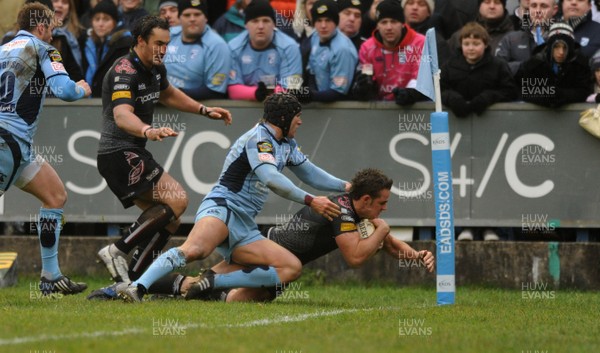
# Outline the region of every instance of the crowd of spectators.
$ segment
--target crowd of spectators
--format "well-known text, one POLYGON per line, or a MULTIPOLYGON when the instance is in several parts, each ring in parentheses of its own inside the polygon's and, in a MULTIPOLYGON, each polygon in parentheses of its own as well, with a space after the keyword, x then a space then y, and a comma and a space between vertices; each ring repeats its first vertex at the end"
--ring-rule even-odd
MULTIPOLYGON (((443 103, 458 116, 480 114, 494 102, 521 100, 552 107, 575 102, 598 102, 598 61, 600 46, 599 0, 521 0, 516 8, 508 10, 506 0, 474 0, 470 2, 423 0, 231 0, 226 2, 210 0, 38 0, 55 11, 56 19, 52 43, 62 54, 65 68, 73 80, 85 79, 92 88, 92 97, 99 97, 103 76, 117 58, 126 54, 134 42, 129 31, 135 20, 154 12, 168 21, 171 34, 166 63, 170 82, 196 99, 223 98, 262 101, 270 92, 286 90, 295 94, 305 103, 313 101, 330 102, 344 100, 391 100, 402 106, 427 99, 414 90, 425 34, 428 29, 435 28, 439 62, 442 70, 443 103)), ((2 37, 2 44, 12 39, 17 27, 2 37)))

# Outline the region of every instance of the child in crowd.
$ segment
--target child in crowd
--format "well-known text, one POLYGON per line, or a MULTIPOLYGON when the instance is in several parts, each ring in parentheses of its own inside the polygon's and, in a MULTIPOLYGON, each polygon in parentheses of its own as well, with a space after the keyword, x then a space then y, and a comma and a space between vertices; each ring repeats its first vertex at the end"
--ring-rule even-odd
POLYGON ((564 23, 555 23, 550 28, 546 43, 538 48, 530 59, 522 63, 515 77, 517 83, 520 87, 520 92, 523 100, 529 102, 547 107, 556 108, 566 104, 584 102, 591 92, 591 75, 587 60, 584 56, 579 53, 572 27, 564 23))
POLYGON ((488 32, 476 22, 469 22, 461 29, 460 36, 461 49, 442 67, 440 80, 442 92, 442 102, 451 109, 454 114, 459 117, 465 117, 472 113, 481 114, 491 105, 498 102, 513 101, 517 96, 516 87, 507 63, 501 59, 495 57, 490 53, 488 32))

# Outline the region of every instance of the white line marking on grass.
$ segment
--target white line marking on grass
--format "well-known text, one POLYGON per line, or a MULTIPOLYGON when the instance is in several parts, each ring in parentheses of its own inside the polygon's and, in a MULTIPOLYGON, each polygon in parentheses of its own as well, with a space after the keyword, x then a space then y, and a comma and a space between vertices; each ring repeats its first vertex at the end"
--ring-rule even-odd
MULTIPOLYGON (((381 307, 379 308, 355 309, 342 309, 301 314, 290 316, 285 316, 276 318, 255 320, 247 322, 231 324, 207 325, 202 323, 183 325, 177 326, 181 328, 236 328, 266 326, 281 323, 299 322, 314 318, 333 316, 360 311, 367 312, 377 310, 389 311, 392 310, 399 310, 400 308, 381 307)), ((7 339, 0 339, 0 346, 16 345, 26 343, 62 340, 71 340, 85 338, 96 338, 108 336, 120 336, 130 334, 139 334, 152 330, 141 328, 130 328, 117 331, 103 331, 83 332, 70 334, 46 335, 20 337, 7 339)))

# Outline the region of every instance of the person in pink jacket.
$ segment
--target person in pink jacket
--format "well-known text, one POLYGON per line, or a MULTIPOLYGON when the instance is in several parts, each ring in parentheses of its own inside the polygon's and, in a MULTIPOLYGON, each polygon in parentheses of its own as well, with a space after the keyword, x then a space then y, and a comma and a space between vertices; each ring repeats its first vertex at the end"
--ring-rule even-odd
POLYGON ((393 100, 402 105, 412 104, 423 97, 414 89, 425 38, 404 23, 404 13, 400 2, 396 0, 384 0, 377 7, 377 26, 370 38, 360 46, 358 72, 353 89, 355 100, 393 100))

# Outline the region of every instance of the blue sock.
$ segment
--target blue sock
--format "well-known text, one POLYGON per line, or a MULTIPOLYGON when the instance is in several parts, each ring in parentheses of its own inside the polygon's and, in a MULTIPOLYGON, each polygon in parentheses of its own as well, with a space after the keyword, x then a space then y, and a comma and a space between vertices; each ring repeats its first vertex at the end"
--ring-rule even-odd
POLYGON ((249 288, 272 287, 280 283, 279 277, 274 267, 269 266, 269 267, 264 266, 262 267, 256 267, 250 270, 240 270, 225 274, 217 274, 214 278, 214 288, 233 288, 244 287, 249 288))
POLYGON ((185 257, 182 251, 177 248, 172 248, 161 255, 153 262, 139 279, 131 284, 134 285, 142 284, 147 289, 160 278, 166 275, 175 269, 184 267, 186 263, 185 257))
POLYGON ((41 250, 42 268, 42 276, 50 280, 54 280, 58 278, 62 275, 59 267, 58 258, 58 252, 59 238, 62 227, 63 213, 63 209, 52 209, 40 208, 39 218, 37 223, 37 227, 41 250))

